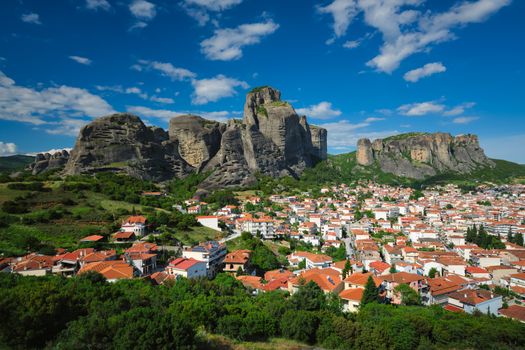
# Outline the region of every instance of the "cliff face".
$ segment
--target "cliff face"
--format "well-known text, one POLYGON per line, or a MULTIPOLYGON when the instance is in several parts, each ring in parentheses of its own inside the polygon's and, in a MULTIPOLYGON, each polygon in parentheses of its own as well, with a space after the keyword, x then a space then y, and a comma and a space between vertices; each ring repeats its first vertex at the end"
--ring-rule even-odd
POLYGON ((69 158, 69 154, 67 150, 63 150, 53 153, 55 154, 45 153, 41 153, 37 154, 33 163, 29 165, 29 169, 34 176, 45 171, 63 168, 67 162, 69 158))
POLYGON ((358 140, 356 157, 359 165, 366 166, 377 164, 382 171, 409 178, 420 179, 446 172, 468 173, 479 167, 493 167, 494 163, 487 158, 479 144, 477 136, 473 135, 461 135, 454 137, 447 133, 415 133, 394 136, 386 139, 377 139, 372 142, 366 138, 358 140))
POLYGON ((325 129, 310 126, 304 117, 298 116, 292 106, 280 100, 280 91, 265 86, 247 94, 243 120, 231 120, 227 123, 212 121, 193 115, 178 116, 170 120, 168 132, 158 128, 146 127, 138 117, 128 114, 117 114, 100 118, 82 128, 65 169, 65 174, 75 174, 98 171, 110 168, 122 169, 134 176, 146 179, 161 180, 184 176, 192 172, 210 171, 211 175, 202 184, 203 189, 213 189, 228 186, 243 186, 254 182, 256 173, 277 177, 287 175, 298 176, 306 168, 327 157, 327 134, 325 129))
POLYGON ((65 168, 65 173, 71 175, 111 169, 123 169, 131 175, 144 179, 153 180, 164 180, 169 178, 183 176, 191 171, 192 167, 180 156, 177 141, 169 139, 168 133, 159 128, 148 127, 136 116, 128 114, 116 114, 100 118, 82 128, 65 168))

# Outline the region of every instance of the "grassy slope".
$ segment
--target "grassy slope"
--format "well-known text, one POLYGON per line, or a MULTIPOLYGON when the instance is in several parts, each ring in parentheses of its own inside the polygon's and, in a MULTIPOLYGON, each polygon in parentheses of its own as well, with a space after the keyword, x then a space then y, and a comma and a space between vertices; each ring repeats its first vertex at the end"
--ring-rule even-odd
POLYGON ((0 172, 10 172, 19 170, 23 170, 25 168, 34 161, 35 158, 31 156, 19 155, 14 155, 12 156, 0 157, 0 172))

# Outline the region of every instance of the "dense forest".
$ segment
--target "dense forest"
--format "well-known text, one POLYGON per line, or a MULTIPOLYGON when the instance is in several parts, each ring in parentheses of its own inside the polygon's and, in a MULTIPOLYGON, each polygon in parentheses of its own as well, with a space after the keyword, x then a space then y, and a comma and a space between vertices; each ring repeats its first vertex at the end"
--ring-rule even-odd
POLYGON ((456 314, 437 307, 397 306, 368 303, 356 314, 341 314, 339 298, 324 295, 316 284, 308 283, 292 296, 282 292, 265 293, 255 296, 229 275, 221 274, 213 281, 180 279, 171 285, 154 286, 147 280, 126 280, 111 284, 94 272, 68 279, 53 276, 45 277, 25 277, 14 274, 0 274, 0 347, 18 349, 50 348, 59 349, 213 349, 214 345, 209 339, 211 334, 220 334, 236 341, 263 341, 275 337, 291 339, 329 349, 458 349, 489 348, 494 349, 525 348, 525 325, 512 320, 479 315, 456 314))

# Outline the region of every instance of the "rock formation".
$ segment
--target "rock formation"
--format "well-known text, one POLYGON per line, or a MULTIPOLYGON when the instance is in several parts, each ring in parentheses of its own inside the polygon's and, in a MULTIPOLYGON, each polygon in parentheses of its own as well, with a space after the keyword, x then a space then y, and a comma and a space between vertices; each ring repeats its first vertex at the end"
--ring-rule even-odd
POLYGON ((139 117, 122 113, 99 118, 82 128, 80 132, 65 169, 65 173, 70 175, 103 170, 122 169, 131 175, 144 179, 153 180, 165 180, 170 178, 183 176, 191 171, 192 167, 180 157, 178 144, 176 140, 170 140, 167 132, 159 128, 151 127, 146 127, 139 117))
POLYGON ((29 169, 32 173, 34 175, 50 170, 58 169, 63 168, 66 164, 69 158, 69 154, 67 150, 62 150, 52 154, 48 153, 39 153, 37 154, 33 163, 29 165, 29 169))
POLYGON ((178 116, 170 120, 168 132, 158 128, 146 127, 138 117, 128 114, 116 114, 100 118, 82 128, 65 169, 65 174, 77 174, 112 169, 118 169, 140 178, 160 181, 178 177, 183 177, 192 172, 209 172, 210 176, 202 183, 202 188, 207 190, 229 186, 243 186, 254 182, 256 173, 275 177, 287 175, 298 176, 308 167, 327 157, 327 133, 325 129, 308 125, 306 117, 298 116, 292 106, 280 99, 280 92, 270 87, 255 89, 247 95, 243 120, 230 120, 226 124, 191 115, 178 116))
POLYGON ((382 171, 409 178, 420 179, 446 172, 468 173, 480 167, 493 167, 494 163, 487 158, 479 144, 477 136, 473 135, 461 135, 454 137, 447 133, 412 133, 398 135, 384 139, 378 139, 371 142, 367 139, 360 139, 357 144, 357 151, 356 155, 357 163, 362 166, 369 166, 376 163, 382 171))

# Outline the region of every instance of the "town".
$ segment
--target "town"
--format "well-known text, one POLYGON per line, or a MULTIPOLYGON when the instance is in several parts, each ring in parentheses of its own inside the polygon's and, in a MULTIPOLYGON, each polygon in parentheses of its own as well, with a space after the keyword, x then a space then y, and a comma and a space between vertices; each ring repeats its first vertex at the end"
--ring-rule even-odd
MULTIPOLYGON (((523 239, 525 232, 525 185, 483 186, 467 192, 454 185, 438 186, 421 190, 360 182, 356 184, 322 188, 315 196, 308 192, 293 196, 279 195, 262 196, 254 191, 241 198, 239 205, 227 205, 211 213, 206 203, 194 198, 173 209, 194 215, 199 224, 218 232, 223 238, 218 240, 204 241, 192 246, 177 244, 170 246, 154 243, 155 232, 145 216, 139 214, 130 216, 123 220, 120 230, 110 236, 92 235, 80 239, 85 246, 70 252, 59 248, 55 255, 32 253, 22 257, 1 257, 0 271, 29 276, 59 275, 68 277, 94 271, 105 277, 108 282, 136 278, 145 279, 156 285, 175 283, 182 278, 212 279, 220 273, 232 274, 253 294, 281 290, 293 295, 303 285, 313 282, 326 294, 340 297, 342 312, 357 312, 371 290, 380 302, 404 305, 438 305, 451 312, 474 314, 479 313, 510 318, 525 322, 525 249, 523 239), (261 249, 271 257, 271 263, 261 263, 261 249), (99 249, 108 240, 117 248, 99 249)), ((143 194, 150 196, 162 196, 161 192, 143 194)))

